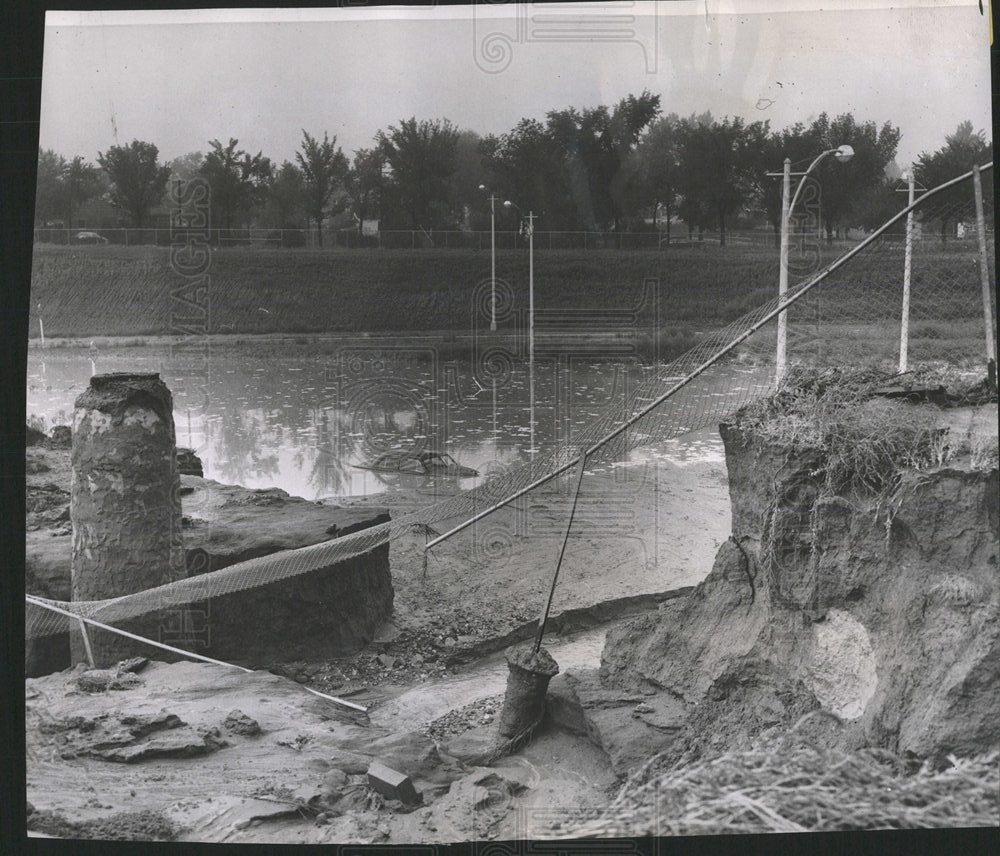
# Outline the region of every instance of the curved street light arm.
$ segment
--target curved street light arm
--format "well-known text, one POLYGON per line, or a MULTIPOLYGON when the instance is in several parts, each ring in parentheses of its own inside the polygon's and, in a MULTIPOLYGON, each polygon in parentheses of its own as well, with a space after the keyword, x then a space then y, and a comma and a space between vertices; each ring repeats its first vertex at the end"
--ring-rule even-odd
POLYGON ((843 145, 824 151, 817 156, 803 174, 797 185, 791 200, 788 211, 790 215, 794 209, 795 202, 796 202, 807 177, 816 166, 827 156, 833 154, 845 162, 853 157, 854 153, 853 148, 848 145, 843 145))
POLYGON ((802 175, 797 185, 789 206, 788 212, 790 217, 796 202, 808 176, 811 172, 825 157, 840 150, 838 149, 831 149, 821 153, 813 161, 807 169, 802 175))

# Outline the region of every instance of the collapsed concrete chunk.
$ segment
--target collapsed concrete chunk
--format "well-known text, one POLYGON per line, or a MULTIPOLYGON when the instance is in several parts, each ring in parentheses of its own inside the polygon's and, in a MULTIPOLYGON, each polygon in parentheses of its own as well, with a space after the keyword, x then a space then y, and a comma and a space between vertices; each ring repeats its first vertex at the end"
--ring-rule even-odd
POLYGON ((414 804, 422 802, 422 795, 416 791, 410 777, 378 762, 374 762, 368 767, 367 776, 369 786, 386 798, 399 800, 405 804, 414 804))
POLYGON ((229 713, 223 723, 225 730, 231 733, 248 736, 260 734, 262 729, 257 720, 247 715, 237 708, 229 713))

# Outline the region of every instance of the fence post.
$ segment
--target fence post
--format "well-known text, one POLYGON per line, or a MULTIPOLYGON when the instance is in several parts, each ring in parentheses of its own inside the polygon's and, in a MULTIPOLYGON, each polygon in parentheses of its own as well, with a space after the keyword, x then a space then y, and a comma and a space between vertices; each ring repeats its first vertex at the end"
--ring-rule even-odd
MULTIPOLYGON (((779 260, 779 298, 784 298, 788 288, 789 233, 791 162, 786 156, 783 164, 782 183, 781 238, 779 260)), ((783 311, 778 316, 777 327, 775 382, 780 383, 786 373, 787 353, 787 313, 783 311)))
MULTIPOLYGON (((903 295, 900 340, 899 373, 907 372, 908 360, 908 334, 910 307, 912 246, 913 211, 912 210, 907 214, 905 238, 905 249, 903 295)), ((908 189, 908 206, 912 206, 914 201, 915 179, 912 167, 907 173, 908 189)))
POLYGON ((973 177, 977 222, 977 236, 979 248, 979 262, 985 324, 987 359, 987 365, 993 364, 993 372, 995 378, 996 353, 994 335, 989 275, 981 178, 979 165, 974 165, 973 170, 973 177))
POLYGON ((85 651, 86 659, 89 666, 92 669, 96 668, 96 663, 94 658, 89 636, 86 626, 82 618, 78 618, 78 623, 85 651))

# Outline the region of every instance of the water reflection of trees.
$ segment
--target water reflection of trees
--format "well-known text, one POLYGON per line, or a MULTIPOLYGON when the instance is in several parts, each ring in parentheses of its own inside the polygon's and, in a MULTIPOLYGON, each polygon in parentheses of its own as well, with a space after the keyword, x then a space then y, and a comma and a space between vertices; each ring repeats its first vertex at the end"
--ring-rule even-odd
MULTIPOLYGON (((496 388, 470 383, 472 367, 463 362, 433 378, 428 365, 416 364, 390 376, 340 377, 328 373, 330 361, 293 358, 276 360, 238 349, 212 357, 211 390, 207 398, 206 447, 213 451, 210 468, 219 480, 245 484, 274 484, 305 495, 332 496, 377 488, 378 480, 351 465, 370 463, 383 451, 434 447, 452 453, 458 461, 486 473, 490 466, 506 468, 528 460, 528 377, 526 362, 516 364, 510 377, 496 388)), ((620 399, 624 392, 607 363, 594 358, 577 362, 560 356, 541 355, 535 360, 536 444, 546 450, 574 435, 612 400, 620 399)), ((178 390, 197 389, 204 379, 193 376, 190 384, 175 371, 174 383, 178 390)), ((178 396, 179 407, 187 406, 183 395, 178 396)))
POLYGON ((330 495, 340 495, 346 493, 351 481, 350 474, 350 462, 355 455, 357 443, 349 434, 349 420, 341 408, 324 407, 311 409, 310 416, 316 442, 316 455, 312 463, 309 476, 309 483, 316 492, 317 496, 330 495))
POLYGON ((215 460, 223 480, 233 484, 246 484, 250 481, 273 477, 279 474, 279 460, 276 452, 266 451, 269 447, 273 448, 274 438, 267 436, 267 427, 263 409, 232 408, 219 413, 217 421, 216 452, 215 460))

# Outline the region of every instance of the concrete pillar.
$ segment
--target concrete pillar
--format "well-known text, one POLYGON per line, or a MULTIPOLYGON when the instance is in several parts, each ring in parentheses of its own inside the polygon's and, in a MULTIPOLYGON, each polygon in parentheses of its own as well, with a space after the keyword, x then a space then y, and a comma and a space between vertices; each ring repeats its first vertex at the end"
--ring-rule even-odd
MULTIPOLYGON (((185 576, 181 524, 181 511, 171 393, 157 374, 114 373, 94 375, 87 390, 75 402, 72 450, 71 518, 73 529, 71 588, 73 600, 102 600, 142 591, 185 576)), ((96 666, 105 668, 124 658, 139 654, 150 655, 152 648, 108 632, 89 629, 96 666)), ((73 662, 85 660, 85 650, 78 630, 70 636, 73 662)), ((154 616, 148 633, 157 638, 157 622, 154 616)))
POLYGON ((501 740, 513 740, 521 737, 540 722, 544 713, 546 692, 550 681, 559 671, 559 666, 544 647, 535 652, 531 644, 511 647, 505 655, 509 670, 507 686, 498 729, 501 740))

